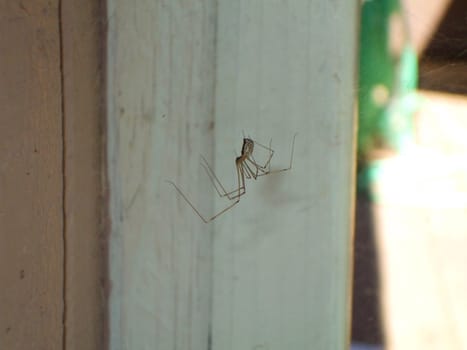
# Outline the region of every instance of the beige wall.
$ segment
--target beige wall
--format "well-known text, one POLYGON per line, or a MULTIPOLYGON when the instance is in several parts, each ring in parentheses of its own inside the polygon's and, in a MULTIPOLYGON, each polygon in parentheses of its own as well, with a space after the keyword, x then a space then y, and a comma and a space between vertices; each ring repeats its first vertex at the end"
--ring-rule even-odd
POLYGON ((102 234, 101 216, 101 135, 102 77, 100 39, 100 5, 95 1, 83 1, 76 8, 71 1, 52 1, 20 2, 1 0, 0 5, 0 176, 0 349, 102 349, 104 344, 105 296, 105 238, 102 234))

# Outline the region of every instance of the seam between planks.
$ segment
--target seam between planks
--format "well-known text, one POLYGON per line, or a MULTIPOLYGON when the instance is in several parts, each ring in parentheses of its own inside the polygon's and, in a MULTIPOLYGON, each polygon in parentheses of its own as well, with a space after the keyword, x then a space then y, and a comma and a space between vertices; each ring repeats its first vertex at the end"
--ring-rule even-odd
POLYGON ((62 18, 62 12, 63 0, 59 0, 57 13, 59 29, 59 42, 60 70, 61 114, 62 148, 62 253, 62 308, 63 306, 62 315, 62 349, 66 350, 67 336, 66 322, 67 320, 66 288, 67 286, 67 254, 66 225, 66 139, 65 116, 65 94, 64 53, 64 32, 62 18))

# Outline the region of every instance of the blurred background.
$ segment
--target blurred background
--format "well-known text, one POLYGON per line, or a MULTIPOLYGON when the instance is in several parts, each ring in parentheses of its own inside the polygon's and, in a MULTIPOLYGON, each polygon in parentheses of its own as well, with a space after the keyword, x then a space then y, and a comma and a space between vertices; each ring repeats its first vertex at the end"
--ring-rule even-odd
POLYGON ((390 350, 415 349, 467 349, 467 198, 467 2, 463 0, 362 0, 360 62, 358 160, 356 217, 352 325, 352 349, 386 349, 390 350))

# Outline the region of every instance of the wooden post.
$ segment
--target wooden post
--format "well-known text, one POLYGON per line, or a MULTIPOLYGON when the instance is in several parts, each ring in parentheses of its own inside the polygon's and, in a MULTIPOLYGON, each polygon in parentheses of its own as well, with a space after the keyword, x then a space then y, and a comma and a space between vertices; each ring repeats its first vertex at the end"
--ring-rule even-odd
POLYGON ((189 1, 146 1, 136 4, 123 0, 109 1, 108 78, 108 134, 111 231, 110 248, 111 307, 110 320, 110 337, 111 349, 140 349, 156 347, 160 349, 207 349, 209 344, 211 273, 211 226, 207 226, 191 213, 165 180, 173 180, 194 195, 193 200, 205 205, 202 209, 208 211, 213 194, 208 183, 200 181, 205 178, 199 166, 199 154, 212 158, 214 92, 216 5, 214 0, 189 1))
POLYGON ((105 225, 106 215, 104 154, 103 150, 105 113, 103 78, 103 10, 97 0, 85 0, 76 5, 71 0, 22 2, 0 0, 0 150, 0 281, 0 349, 35 349, 104 349, 106 345, 106 263, 107 259, 105 225))
POLYGON ((85 349, 102 350, 107 346, 107 265, 108 255, 107 228, 106 159, 105 68, 105 8, 102 1, 90 0, 62 0, 61 13, 64 123, 64 185, 65 251, 66 255, 65 288, 65 340, 64 345, 67 350, 78 350, 85 349))
POLYGON ((251 1, 209 0, 187 1, 143 1, 135 5, 123 0, 110 0, 109 5, 108 72, 108 146, 111 226, 110 255, 111 300, 110 309, 110 339, 111 349, 253 349, 343 349, 348 347, 351 273, 355 106, 358 3, 341 0, 251 1), (247 192, 238 205, 209 224, 204 224, 166 180, 175 181, 206 216, 226 206, 226 202, 218 197, 199 163, 203 154, 215 168, 216 173, 229 189, 235 187, 234 149, 239 155, 243 132, 259 142, 274 147, 273 168, 287 167, 289 161, 292 136, 298 131, 292 171, 247 181, 247 192))
POLYGON ((60 43, 58 17, 58 1, 38 1, 28 7, 8 1, 0 1, 0 51, 0 107, 0 277, 2 284, 0 291, 0 349, 62 349, 62 321, 64 307, 63 292, 63 252, 62 133, 60 43))
POLYGON ((275 151, 272 168, 284 168, 288 165, 293 134, 297 132, 293 169, 288 172, 267 176, 248 182, 247 192, 237 208, 215 223, 213 273, 213 349, 347 349, 349 340, 349 309, 351 277, 352 224, 354 146, 357 22, 357 3, 345 1, 219 1, 217 43, 216 118, 216 171, 224 178, 232 173, 230 145, 239 146, 242 130, 266 146, 272 137, 272 147, 275 151))

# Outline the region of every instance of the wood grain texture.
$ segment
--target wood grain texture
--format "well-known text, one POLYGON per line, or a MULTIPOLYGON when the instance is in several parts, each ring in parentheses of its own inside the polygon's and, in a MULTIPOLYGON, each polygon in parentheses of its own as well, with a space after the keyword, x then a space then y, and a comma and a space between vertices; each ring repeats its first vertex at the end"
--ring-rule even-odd
POLYGON ((242 349, 348 349, 351 271, 351 216, 353 199, 354 125, 358 3, 345 1, 236 1, 220 0, 218 9, 215 153, 216 171, 220 177, 234 180, 230 148, 241 146, 242 130, 264 145, 272 138, 272 148, 276 151, 271 166, 277 169, 288 166, 292 136, 297 131, 293 170, 268 176, 247 183, 247 193, 236 208, 215 222, 213 273, 213 349, 233 350, 242 349))
POLYGON ((212 156, 212 138, 210 134, 213 118, 215 58, 214 53, 215 19, 215 0, 181 1, 140 1, 137 6, 125 0, 113 0, 108 3, 109 25, 108 52, 108 110, 109 174, 112 230, 110 240, 111 315, 110 322, 110 349, 207 349, 209 340, 210 314, 210 263, 211 259, 210 228, 186 210, 186 204, 180 201, 172 187, 165 180, 174 180, 190 193, 203 210, 209 210, 212 192, 206 183, 200 180, 199 154, 204 154, 209 160, 212 156))
POLYGON ((104 75, 105 43, 103 29, 105 25, 104 3, 100 1, 90 0, 80 1, 62 0, 61 16, 63 43, 65 150, 65 194, 66 282, 65 289, 66 311, 65 315, 66 335, 65 343, 66 349, 87 350, 97 350, 104 349, 106 345, 105 327, 107 298, 106 285, 107 262, 105 217, 106 219, 105 173, 102 173, 105 153, 102 145, 105 140, 104 75))
POLYGON ((63 277, 62 162, 62 129, 58 1, 41 0, 25 3, 3 0, 0 4, 0 109, 0 279, 2 283, 0 290, 0 349, 34 349, 52 350, 62 348, 63 277))
POLYGON ((123 0, 113 0, 109 2, 108 81, 108 150, 112 231, 110 251, 111 298, 110 341, 112 349, 153 349, 341 349, 348 348, 351 271, 351 221, 353 184, 357 27, 357 3, 342 0, 252 1, 209 0, 187 1, 142 1, 136 6, 123 0), (230 188, 235 186, 234 160, 241 147, 242 131, 266 145, 271 137, 274 150, 273 166, 279 168, 288 165, 293 134, 299 132, 296 143, 294 168, 291 172, 263 177, 256 182, 250 181, 240 204, 208 225, 204 224, 165 180, 173 180, 183 188, 205 216, 226 206, 217 196, 199 164, 199 155, 203 154, 213 164, 220 179, 230 188))

